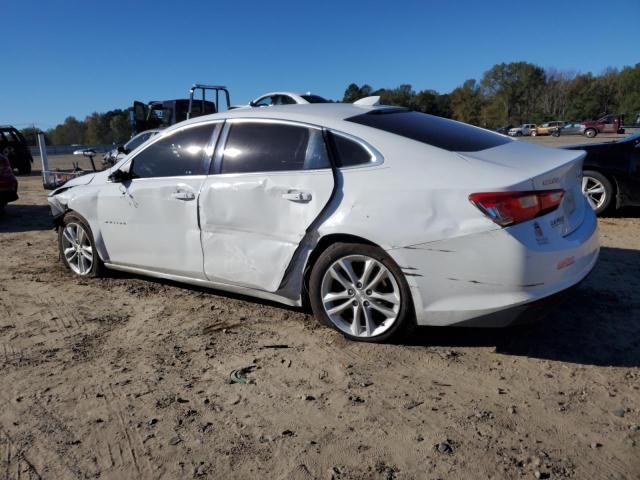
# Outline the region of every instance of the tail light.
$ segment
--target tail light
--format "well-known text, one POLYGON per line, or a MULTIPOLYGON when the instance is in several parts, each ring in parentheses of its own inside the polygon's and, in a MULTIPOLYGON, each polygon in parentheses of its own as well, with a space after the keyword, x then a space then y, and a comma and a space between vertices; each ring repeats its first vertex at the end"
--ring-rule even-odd
POLYGON ((469 196, 470 201, 495 223, 504 227, 527 221, 555 210, 560 204, 564 195, 564 190, 556 190, 513 192, 500 192, 474 193, 469 196))

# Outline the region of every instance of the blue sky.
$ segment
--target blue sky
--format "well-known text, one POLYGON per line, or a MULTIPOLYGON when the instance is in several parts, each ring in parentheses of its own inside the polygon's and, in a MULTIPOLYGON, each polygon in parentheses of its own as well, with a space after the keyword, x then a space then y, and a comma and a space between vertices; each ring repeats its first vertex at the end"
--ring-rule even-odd
POLYGON ((447 93, 468 78, 479 79, 488 68, 499 62, 526 61, 557 69, 599 73, 608 66, 619 67, 640 63, 640 0, 616 0, 614 9, 606 6, 611 2, 602 0, 538 2, 498 1, 327 1, 320 2, 268 1, 71 1, 2 1, 3 53, 0 63, 0 124, 10 123, 20 127, 33 123, 46 130, 71 115, 81 119, 92 112, 127 107, 132 101, 184 97, 193 82, 225 84, 230 88, 232 104, 242 104, 269 90, 311 91, 333 99, 341 98, 348 83, 368 83, 375 88, 410 83, 417 90, 428 88, 447 93))

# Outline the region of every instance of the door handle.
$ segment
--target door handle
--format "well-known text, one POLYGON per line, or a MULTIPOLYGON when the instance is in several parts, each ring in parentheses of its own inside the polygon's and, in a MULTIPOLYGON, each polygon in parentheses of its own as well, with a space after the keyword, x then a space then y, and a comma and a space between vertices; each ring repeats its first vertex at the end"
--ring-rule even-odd
POLYGON ((186 201, 192 200, 195 199, 195 193, 186 191, 177 191, 173 193, 172 194, 172 198, 179 200, 186 201))
POLYGON ((312 198, 312 194, 308 192, 299 191, 295 190, 291 190, 286 193, 282 193, 282 198, 290 201, 297 202, 309 202, 312 198))

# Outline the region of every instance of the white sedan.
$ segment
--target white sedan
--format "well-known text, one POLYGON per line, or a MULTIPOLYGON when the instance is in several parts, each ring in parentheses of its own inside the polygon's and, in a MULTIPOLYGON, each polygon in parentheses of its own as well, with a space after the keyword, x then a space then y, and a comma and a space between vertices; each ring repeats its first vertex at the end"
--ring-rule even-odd
POLYGON ((252 109, 239 109, 189 120, 162 131, 108 171, 76 178, 50 194, 49 202, 58 226, 59 247, 63 263, 76 275, 95 276, 107 268, 178 281, 300 306, 310 304, 316 317, 354 340, 383 341, 416 325, 504 325, 530 317, 546 300, 583 280, 595 265, 599 251, 596 217, 581 192, 580 176, 584 152, 542 147, 453 121, 394 107, 352 105, 336 103, 252 109))
POLYGON ((311 92, 304 93, 284 92, 271 92, 261 96, 250 102, 249 107, 266 107, 283 105, 304 104, 329 103, 329 101, 322 97, 311 93, 311 92))

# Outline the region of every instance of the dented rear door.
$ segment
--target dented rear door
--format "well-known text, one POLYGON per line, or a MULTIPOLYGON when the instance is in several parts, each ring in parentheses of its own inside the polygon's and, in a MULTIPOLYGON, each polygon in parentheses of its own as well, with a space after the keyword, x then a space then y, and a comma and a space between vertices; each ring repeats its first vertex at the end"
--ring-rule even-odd
POLYGON ((272 292, 277 290, 296 249, 309 228, 331 198, 334 186, 334 180, 321 128, 281 121, 251 119, 228 121, 215 155, 214 172, 206 180, 200 195, 200 215, 205 275, 210 281, 247 287, 272 292))

